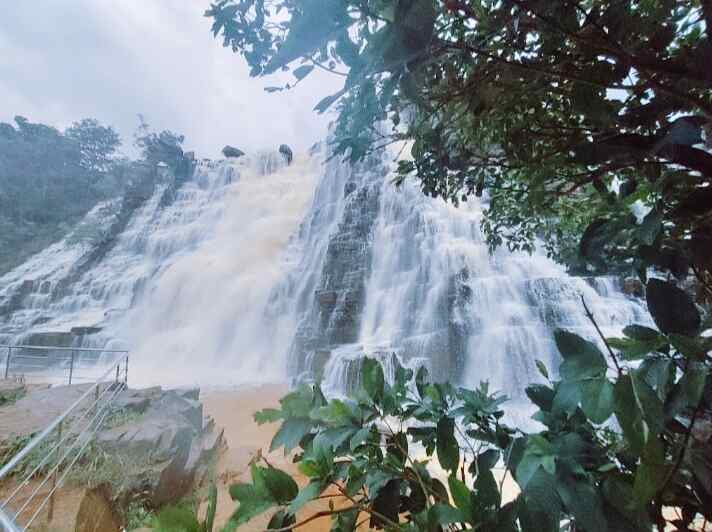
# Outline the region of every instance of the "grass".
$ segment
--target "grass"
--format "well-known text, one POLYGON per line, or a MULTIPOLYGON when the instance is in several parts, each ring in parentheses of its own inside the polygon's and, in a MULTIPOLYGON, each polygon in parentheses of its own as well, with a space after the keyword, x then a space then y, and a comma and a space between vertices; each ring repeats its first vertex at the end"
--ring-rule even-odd
POLYGON ((0 407, 11 405, 26 395, 26 390, 25 386, 17 386, 19 387, 9 390, 0 391, 0 407))

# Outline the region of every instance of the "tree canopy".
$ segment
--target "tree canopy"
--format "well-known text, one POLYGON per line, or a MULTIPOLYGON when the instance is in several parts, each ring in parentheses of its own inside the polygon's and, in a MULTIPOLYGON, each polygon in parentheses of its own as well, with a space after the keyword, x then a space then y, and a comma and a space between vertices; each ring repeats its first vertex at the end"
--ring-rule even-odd
POLYGON ((294 86, 318 67, 345 77, 343 89, 316 104, 319 113, 333 106, 339 110, 335 152, 357 160, 368 151, 395 141, 412 140, 412 160, 400 162, 398 181, 415 175, 424 193, 460 203, 470 195, 485 195, 489 203, 483 227, 490 245, 529 250, 541 238, 549 253, 580 272, 622 270, 644 272, 651 265, 683 277, 692 269, 710 287, 711 207, 712 156, 709 150, 712 109, 712 43, 712 7, 707 0, 556 0, 408 0, 219 0, 205 14, 213 19, 213 33, 247 60, 255 77, 293 68, 294 83, 266 89, 274 92, 294 86), (384 133, 379 123, 393 126, 384 133))

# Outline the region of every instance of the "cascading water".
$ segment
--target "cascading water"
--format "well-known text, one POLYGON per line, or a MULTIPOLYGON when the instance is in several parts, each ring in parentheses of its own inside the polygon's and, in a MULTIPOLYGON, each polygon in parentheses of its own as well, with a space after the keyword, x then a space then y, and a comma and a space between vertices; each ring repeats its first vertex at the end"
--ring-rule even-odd
POLYGON ((427 365, 437 380, 449 380, 472 386, 484 380, 518 401, 527 385, 541 379, 534 362, 540 358, 554 374, 559 360, 552 333, 557 326, 571 330, 600 343, 583 309, 582 295, 606 334, 617 334, 627 323, 652 323, 642 303, 622 295, 614 278, 585 279, 568 276, 563 268, 541 254, 512 253, 502 249, 491 255, 481 233, 482 203, 475 199, 457 208, 443 201, 425 197, 412 181, 398 189, 393 185, 383 159, 374 157, 345 173, 334 174, 335 179, 323 179, 319 186, 311 213, 301 231, 319 237, 319 245, 304 237, 307 253, 295 277, 315 276, 314 268, 319 268, 318 279, 301 292, 298 308, 300 323, 291 350, 292 375, 299 378, 323 376, 326 391, 351 390, 363 355, 375 356, 388 365, 392 352, 407 366, 427 365), (335 187, 343 189, 341 197, 335 187))
POLYGON ((553 371, 559 358, 551 336, 554 327, 564 327, 596 339, 582 309, 582 294, 605 332, 613 335, 628 323, 650 323, 642 303, 621 295, 615 280, 572 278, 545 256, 503 251, 489 254, 480 231, 482 204, 476 199, 458 208, 422 195, 413 182, 397 190, 391 183, 387 153, 375 154, 352 166, 333 159, 322 165, 323 153, 298 158, 288 167, 278 153, 265 156, 199 164, 192 178, 179 186, 164 182, 139 206, 102 255, 96 255, 121 215, 116 202, 97 207, 73 234, 0 279, 0 308, 8 317, 0 329, 0 342, 39 338, 75 328, 72 343, 98 347, 126 345, 132 349, 132 379, 137 383, 224 385, 323 377, 325 389, 335 394, 353 387, 363 355, 377 356, 390 368, 396 356, 411 368, 425 363, 435 377, 473 386, 484 379, 517 400, 528 383, 539 379, 534 360, 540 359, 553 371), (100 237, 86 238, 88 226, 100 237))

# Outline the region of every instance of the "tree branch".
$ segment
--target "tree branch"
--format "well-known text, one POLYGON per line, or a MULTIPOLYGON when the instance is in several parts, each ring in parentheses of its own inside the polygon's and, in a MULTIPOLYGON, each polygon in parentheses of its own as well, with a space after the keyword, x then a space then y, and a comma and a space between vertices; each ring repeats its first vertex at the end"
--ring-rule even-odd
POLYGON ((581 299, 587 318, 591 321, 600 337, 605 345, 616 368, 619 378, 623 374, 621 366, 620 366, 616 356, 599 327, 593 315, 587 306, 583 295, 580 295, 581 299))

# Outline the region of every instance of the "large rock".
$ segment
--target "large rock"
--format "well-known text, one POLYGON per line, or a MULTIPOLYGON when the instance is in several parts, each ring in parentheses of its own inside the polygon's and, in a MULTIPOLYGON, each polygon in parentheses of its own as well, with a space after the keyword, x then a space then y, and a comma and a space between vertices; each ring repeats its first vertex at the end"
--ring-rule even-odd
POLYGON ((245 155, 245 153, 239 149, 229 145, 226 145, 222 151, 223 155, 227 158, 238 158, 245 155))
POLYGON ((109 422, 109 427, 97 434, 96 442, 99 448, 125 466, 120 479, 115 479, 112 486, 113 496, 122 506, 139 497, 148 505, 155 508, 175 502, 190 492, 195 482, 203 477, 211 460, 216 454, 223 443, 222 431, 217 431, 211 419, 204 419, 202 405, 198 399, 200 393, 198 389, 162 391, 159 387, 143 390, 130 390, 121 394, 109 422), (112 426, 111 419, 119 420, 119 424, 112 426))
POLYGON ((293 159, 293 152, 291 148, 287 145, 282 143, 279 147, 279 153, 285 158, 287 165, 290 165, 293 159))

